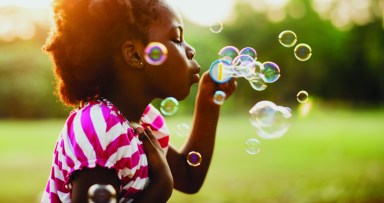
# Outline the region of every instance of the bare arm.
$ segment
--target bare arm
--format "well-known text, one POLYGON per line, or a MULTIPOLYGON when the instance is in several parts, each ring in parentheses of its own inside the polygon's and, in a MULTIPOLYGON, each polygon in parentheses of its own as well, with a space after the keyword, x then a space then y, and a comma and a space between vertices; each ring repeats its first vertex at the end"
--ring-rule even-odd
POLYGON ((198 93, 196 100, 195 110, 192 130, 190 135, 184 146, 178 151, 172 147, 169 148, 167 155, 167 159, 171 169, 174 181, 174 188, 186 193, 196 193, 201 187, 205 179, 211 160, 214 148, 216 133, 216 129, 218 122, 220 106, 214 103, 213 102, 213 95, 217 90, 221 90, 225 92, 228 98, 234 91, 236 88, 236 83, 234 79, 227 83, 219 85, 214 83, 207 72, 204 73, 200 82, 198 93), (189 166, 186 161, 188 153, 192 151, 195 151, 200 153, 202 157, 202 161, 200 165, 196 167, 189 166))

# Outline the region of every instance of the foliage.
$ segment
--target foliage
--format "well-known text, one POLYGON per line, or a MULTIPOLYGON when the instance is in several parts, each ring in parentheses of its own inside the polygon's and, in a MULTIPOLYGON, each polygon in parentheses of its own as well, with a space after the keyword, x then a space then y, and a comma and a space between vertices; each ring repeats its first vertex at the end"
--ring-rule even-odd
MULTIPOLYGON (((204 71, 208 70, 210 65, 217 57, 218 52, 223 46, 232 45, 241 48, 248 46, 255 48, 258 53, 258 61, 273 61, 280 66, 282 76, 277 82, 270 84, 266 90, 259 92, 253 90, 245 79, 238 78, 238 89, 232 98, 225 105, 235 111, 239 106, 248 108, 260 100, 268 100, 288 106, 296 105, 296 93, 302 90, 306 90, 310 96, 331 102, 339 102, 349 105, 366 107, 371 106, 382 106, 384 99, 384 58, 382 54, 384 50, 384 33, 382 19, 378 15, 370 22, 360 25, 356 25, 348 30, 340 30, 334 27, 330 21, 322 19, 312 8, 309 1, 304 1, 305 14, 300 19, 289 16, 280 22, 271 22, 265 13, 256 12, 249 4, 237 3, 236 14, 230 22, 225 22, 223 31, 217 34, 210 32, 208 27, 202 27, 186 22, 185 39, 197 49, 197 58, 204 71), (298 35, 298 43, 307 43, 312 47, 313 55, 309 61, 301 62, 295 59, 293 55, 293 47, 287 48, 280 45, 277 39, 279 33, 284 30, 292 30, 298 35)), ((49 58, 40 50, 47 33, 47 28, 36 27, 36 38, 26 41, 18 40, 10 42, 0 42, 0 118, 32 118, 66 116, 69 110, 61 104, 53 94, 54 83, 49 58)), ((193 107, 197 89, 195 85, 186 101, 181 102, 186 112, 190 112, 193 107)), ((287 9, 292 7, 299 1, 291 1, 287 9)), ((159 101, 155 100, 153 104, 158 105, 159 101)), ((375 5, 380 3, 373 1, 375 5)))

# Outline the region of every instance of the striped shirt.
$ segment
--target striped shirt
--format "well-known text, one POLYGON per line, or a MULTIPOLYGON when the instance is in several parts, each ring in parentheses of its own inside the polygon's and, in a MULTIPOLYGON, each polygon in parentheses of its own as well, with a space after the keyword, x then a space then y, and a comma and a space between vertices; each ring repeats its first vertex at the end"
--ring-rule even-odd
MULTIPOLYGON (((113 104, 107 100, 103 99, 89 102, 79 109, 72 111, 63 128, 57 141, 55 146, 51 170, 48 182, 44 193, 41 202, 45 203, 48 202, 58 203, 71 202, 71 186, 70 177, 73 172, 85 168, 93 168, 99 166, 114 169, 122 184, 119 192, 123 197, 120 202, 130 202, 149 184, 148 167, 148 163, 142 143, 138 138, 130 124, 113 104)), ((169 142, 169 131, 162 116, 157 109, 148 104, 141 119, 141 124, 144 128, 149 126, 165 152, 167 151, 169 142)))

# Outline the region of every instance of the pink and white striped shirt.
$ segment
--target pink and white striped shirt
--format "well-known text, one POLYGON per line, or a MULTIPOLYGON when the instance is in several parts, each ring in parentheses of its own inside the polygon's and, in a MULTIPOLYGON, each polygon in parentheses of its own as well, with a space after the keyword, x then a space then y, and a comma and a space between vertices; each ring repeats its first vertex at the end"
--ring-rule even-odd
MULTIPOLYGON (((114 105, 106 99, 101 100, 92 101, 84 105, 84 107, 72 111, 64 126, 56 143, 52 164, 51 173, 44 193, 41 202, 45 203, 49 202, 56 203, 67 203, 71 202, 71 186, 70 177, 73 172, 84 168, 93 168, 97 165, 103 167, 110 168, 115 170, 122 184, 119 192, 124 198, 119 202, 131 202, 149 183, 147 158, 144 151, 144 147, 132 128, 129 123, 114 105)), ((150 105, 146 108, 141 120, 141 124, 144 128, 149 126, 165 152, 167 151, 169 142, 169 131, 162 116, 157 109, 150 105)))

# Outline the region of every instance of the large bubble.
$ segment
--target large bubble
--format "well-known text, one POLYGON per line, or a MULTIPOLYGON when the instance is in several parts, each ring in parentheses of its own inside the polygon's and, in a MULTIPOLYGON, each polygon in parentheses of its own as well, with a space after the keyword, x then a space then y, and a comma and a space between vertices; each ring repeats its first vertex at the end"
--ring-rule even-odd
POLYGON ((292 115, 290 108, 286 107, 278 106, 272 102, 268 101, 260 101, 251 108, 249 112, 250 114, 250 121, 253 127, 255 127, 257 134, 261 137, 265 139, 269 139, 278 138, 284 135, 287 131, 289 127, 289 121, 292 115))

